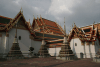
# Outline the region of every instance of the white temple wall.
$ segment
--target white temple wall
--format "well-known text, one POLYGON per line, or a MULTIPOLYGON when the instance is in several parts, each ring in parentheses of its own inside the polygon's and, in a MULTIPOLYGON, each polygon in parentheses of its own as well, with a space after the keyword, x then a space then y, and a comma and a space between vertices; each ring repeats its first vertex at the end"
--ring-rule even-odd
POLYGON ((43 41, 36 41, 32 40, 32 47, 34 47, 34 51, 32 52, 37 53, 38 53, 38 52, 40 49, 42 42, 43 41))
POLYGON ((0 37, 0 53, 5 53, 6 46, 5 37, 6 37, 5 32, 0 33, 3 35, 0 37))
POLYGON ((91 49, 89 48, 91 48, 90 45, 92 44, 88 45, 87 46, 86 41, 84 45, 85 45, 85 46, 86 58, 90 58, 91 49))
POLYGON ((85 41, 84 45, 81 45, 81 42, 79 38, 74 38, 76 39, 72 39, 70 42, 70 46, 73 51, 73 54, 74 52, 79 59, 80 57, 80 53, 83 53, 83 58, 91 58, 95 57, 96 52, 97 52, 100 47, 98 39, 96 39, 95 44, 96 45, 92 45, 92 42, 90 42, 88 46, 85 41), (77 45, 78 46, 75 46, 75 42, 77 45))
POLYGON ((51 56, 58 56, 61 49, 61 47, 57 47, 55 48, 48 48, 48 51, 51 56))
POLYGON ((99 41, 100 40, 96 39, 95 43, 94 47, 95 45, 95 51, 94 49, 95 53, 95 55, 100 47, 99 41))
MULTIPOLYGON (((81 42, 79 38, 74 38, 76 39, 72 39, 70 42, 70 46, 74 54, 76 54, 76 57, 80 58, 80 53, 84 53, 84 49, 82 44, 81 46, 81 42), (75 44, 76 42, 76 46, 75 44)), ((83 57, 84 57, 84 56, 83 55, 83 57)))
POLYGON ((96 39, 95 44, 96 45, 92 45, 92 42, 90 42, 89 46, 88 44, 87 46, 85 42, 85 47, 86 49, 85 48, 86 52, 86 58, 91 58, 95 57, 95 55, 99 48, 100 48, 98 39, 96 39))
MULTIPOLYGON (((29 36, 30 36, 30 32, 28 30, 18 29, 17 30, 17 37, 20 49, 22 52, 23 53, 28 53, 29 51, 28 52, 30 45, 31 47, 31 40, 29 36), (21 36, 21 39, 18 38, 21 36)), ((14 28, 10 30, 9 33, 9 52, 11 48, 12 47, 15 35, 16 29, 15 30, 14 28)))

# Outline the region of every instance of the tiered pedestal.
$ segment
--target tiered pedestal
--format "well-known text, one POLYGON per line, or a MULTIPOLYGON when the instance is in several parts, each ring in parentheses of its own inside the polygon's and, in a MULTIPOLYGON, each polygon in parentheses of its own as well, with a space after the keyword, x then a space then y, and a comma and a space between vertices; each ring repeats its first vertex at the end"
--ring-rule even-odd
POLYGON ((61 49, 59 53, 58 57, 56 57, 56 59, 65 60, 74 60, 75 58, 75 57, 69 45, 67 44, 63 44, 61 47, 61 49))
POLYGON ((18 58, 24 58, 24 56, 23 56, 21 51, 20 50, 19 44, 17 43, 13 43, 13 44, 10 51, 9 52, 7 56, 7 57, 18 58))
POLYGON ((45 45, 41 45, 41 47, 38 53, 39 53, 39 57, 50 57, 50 54, 48 53, 47 46, 45 45))

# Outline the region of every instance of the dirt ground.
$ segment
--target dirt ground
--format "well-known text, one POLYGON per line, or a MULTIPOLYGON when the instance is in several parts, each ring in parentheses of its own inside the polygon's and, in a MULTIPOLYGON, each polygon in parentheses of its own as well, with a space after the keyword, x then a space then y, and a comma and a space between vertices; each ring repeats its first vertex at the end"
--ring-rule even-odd
POLYGON ((51 58, 37 58, 23 59, 16 59, 12 60, 0 61, 0 67, 100 67, 100 63, 93 62, 93 60, 91 59, 82 59, 70 61, 66 61, 58 60, 54 57, 49 57, 51 58))

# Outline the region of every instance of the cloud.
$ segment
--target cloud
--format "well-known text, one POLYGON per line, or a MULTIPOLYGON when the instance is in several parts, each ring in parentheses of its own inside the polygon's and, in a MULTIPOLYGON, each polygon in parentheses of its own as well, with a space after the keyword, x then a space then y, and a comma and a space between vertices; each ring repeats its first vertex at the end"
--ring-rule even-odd
POLYGON ((64 16, 66 18, 65 22, 66 20, 66 25, 67 31, 70 30, 70 25, 71 27, 74 22, 75 22, 78 27, 84 26, 88 25, 93 24, 94 20, 97 24, 97 22, 100 22, 100 18, 99 20, 100 16, 100 6, 99 8, 100 5, 99 0, 52 0, 51 5, 48 11, 48 13, 49 13, 55 17, 58 21, 60 21, 62 28, 64 24, 63 25, 64 20, 64 16))
POLYGON ((93 24, 94 20, 97 24, 97 22, 100 22, 100 0, 0 0, 0 15, 6 16, 9 17, 14 18, 20 10, 22 6, 24 17, 25 15, 25 18, 28 22, 29 18, 32 24, 33 19, 33 15, 34 15, 36 19, 38 14, 39 17, 40 13, 42 17, 52 21, 55 21, 63 27, 64 23, 64 18, 65 16, 66 27, 67 33, 69 29, 70 31, 70 25, 71 27, 74 22, 75 22, 78 27, 84 26, 88 25, 93 24))

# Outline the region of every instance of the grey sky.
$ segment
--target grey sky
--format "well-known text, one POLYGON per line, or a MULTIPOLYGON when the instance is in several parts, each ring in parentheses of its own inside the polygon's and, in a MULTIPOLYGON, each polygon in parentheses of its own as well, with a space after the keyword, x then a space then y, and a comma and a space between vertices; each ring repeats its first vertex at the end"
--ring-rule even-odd
POLYGON ((70 31, 70 25, 71 27, 74 22, 75 22, 78 27, 84 26, 88 25, 93 24, 94 20, 96 23, 100 22, 100 0, 0 0, 0 15, 12 18, 14 18, 20 10, 22 6, 24 16, 27 21, 30 19, 31 23, 32 23, 33 17, 33 13, 36 19, 37 15, 40 17, 40 13, 42 17, 52 21, 55 21, 63 27, 64 21, 64 16, 65 18, 66 26, 67 34, 69 29, 70 31))

